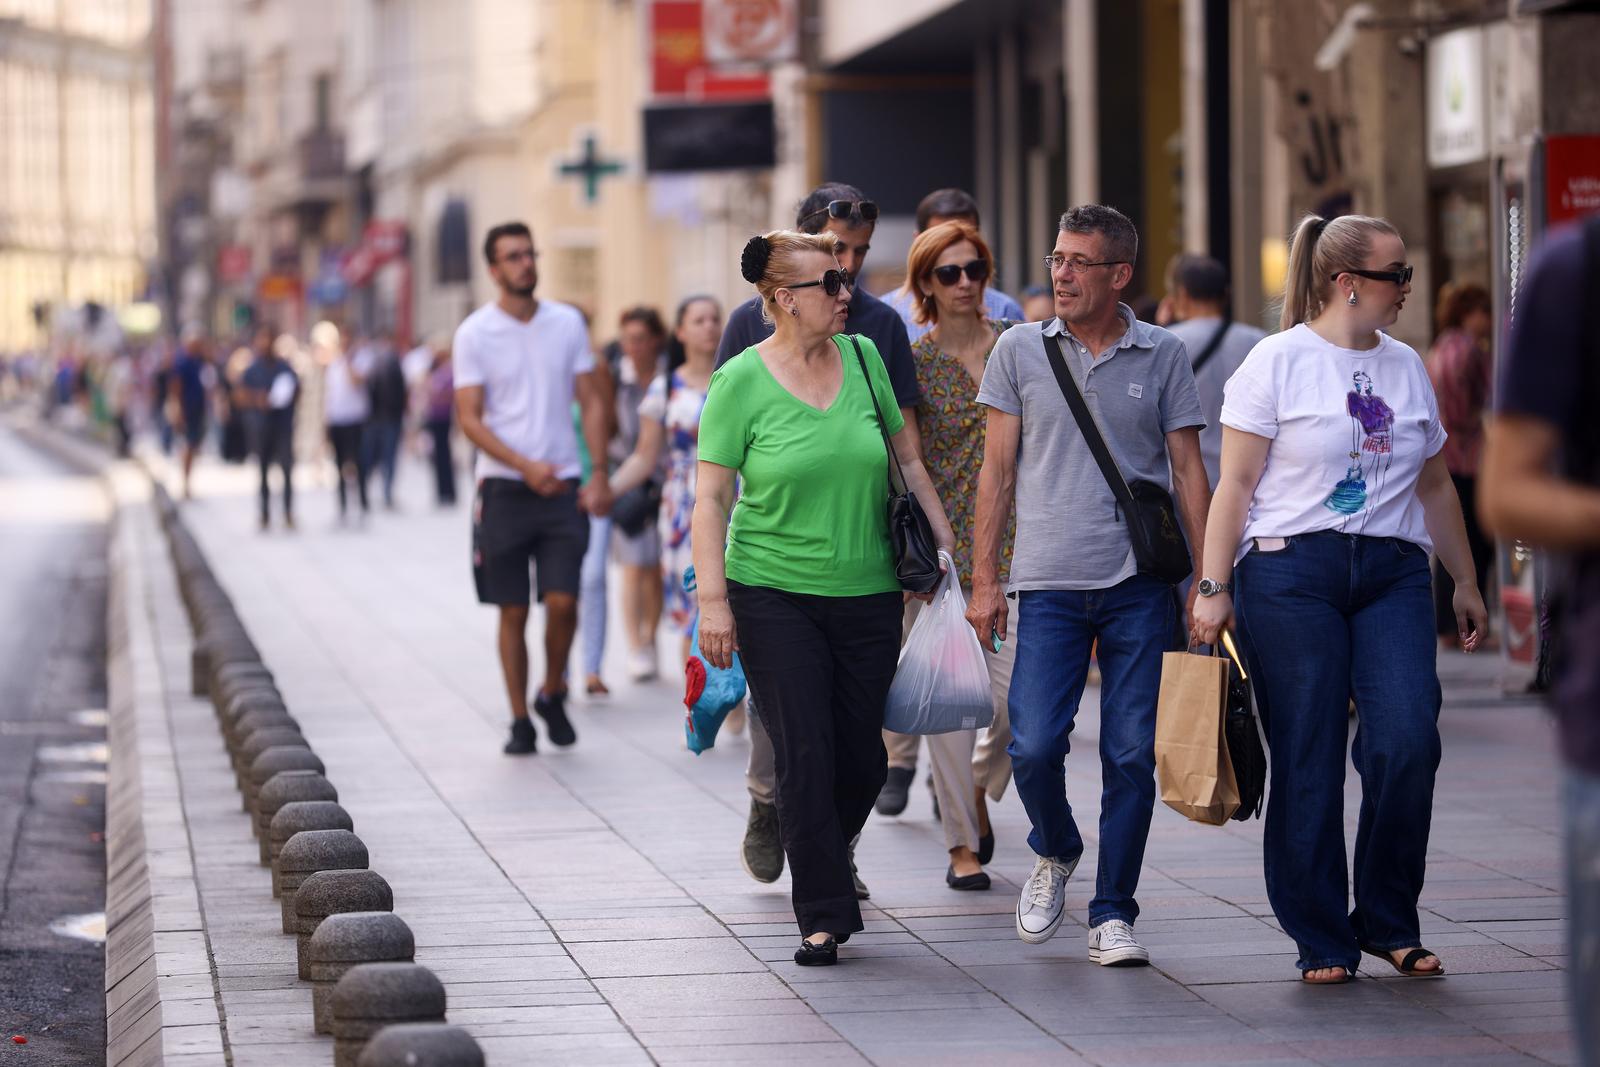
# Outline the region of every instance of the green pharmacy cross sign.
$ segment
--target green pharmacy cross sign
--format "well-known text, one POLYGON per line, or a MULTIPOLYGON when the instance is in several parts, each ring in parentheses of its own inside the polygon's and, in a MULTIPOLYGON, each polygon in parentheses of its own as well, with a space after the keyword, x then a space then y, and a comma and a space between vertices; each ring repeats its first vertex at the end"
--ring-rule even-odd
POLYGON ((621 161, 604 159, 599 154, 596 138, 593 133, 586 133, 581 140, 581 154, 577 160, 560 163, 558 171, 562 177, 577 178, 583 182, 585 203, 592 204, 598 200, 600 182, 603 178, 620 174, 626 169, 621 161))

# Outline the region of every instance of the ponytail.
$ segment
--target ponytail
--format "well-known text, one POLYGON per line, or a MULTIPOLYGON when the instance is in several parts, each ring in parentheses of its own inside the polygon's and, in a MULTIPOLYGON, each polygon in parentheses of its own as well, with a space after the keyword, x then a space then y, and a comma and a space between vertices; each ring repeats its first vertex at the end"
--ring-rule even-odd
POLYGON ((1315 316, 1322 304, 1320 283, 1314 271, 1314 261, 1317 242, 1328 222, 1317 214, 1307 214, 1297 226, 1291 239, 1283 303, 1280 318, 1280 330, 1286 330, 1315 316))
POLYGON ((1360 268, 1370 249, 1373 236, 1379 233, 1400 236, 1393 224, 1382 218, 1347 214, 1330 220, 1309 213, 1296 227, 1291 240, 1279 329, 1285 330, 1318 317, 1324 309, 1333 278, 1337 273, 1360 268))

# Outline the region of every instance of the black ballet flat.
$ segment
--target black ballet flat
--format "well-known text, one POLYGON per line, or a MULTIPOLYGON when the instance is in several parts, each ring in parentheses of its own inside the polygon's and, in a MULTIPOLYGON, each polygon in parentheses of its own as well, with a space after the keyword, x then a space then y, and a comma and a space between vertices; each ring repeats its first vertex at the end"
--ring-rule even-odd
POLYGON ((827 941, 818 944, 803 940, 800 947, 795 951, 794 962, 801 966, 831 966, 837 964, 837 941, 830 937, 827 941))
POLYGON ((991 881, 989 876, 986 872, 980 871, 974 874, 960 876, 956 875, 952 865, 947 868, 946 882, 950 889, 961 891, 985 891, 991 889, 991 881))
POLYGON ((995 838, 992 830, 980 836, 976 857, 979 863, 986 866, 992 861, 995 847, 995 838))

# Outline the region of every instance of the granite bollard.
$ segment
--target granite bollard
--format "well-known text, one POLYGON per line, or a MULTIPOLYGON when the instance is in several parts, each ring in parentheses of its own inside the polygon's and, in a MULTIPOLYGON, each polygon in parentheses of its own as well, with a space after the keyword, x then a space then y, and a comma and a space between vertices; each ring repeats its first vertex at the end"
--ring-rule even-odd
POLYGON ((446 1008, 446 993, 440 980, 428 968, 412 963, 371 963, 352 967, 341 977, 331 992, 332 1023, 335 1040, 335 1067, 355 1067, 368 1041, 386 1026, 404 1023, 444 1023, 446 1008))
POLYGON ((312 771, 282 771, 266 782, 257 793, 255 810, 252 826, 257 837, 270 840, 268 836, 272 817, 286 804, 299 801, 338 801, 338 790, 322 775, 312 771))
POLYGON ((233 754, 236 782, 242 794, 246 792, 248 769, 262 752, 275 747, 296 747, 310 750, 309 744, 296 726, 278 722, 262 723, 241 743, 241 747, 233 754))
POLYGON ((326 769, 321 759, 304 744, 291 744, 280 746, 271 746, 259 753, 249 765, 244 782, 242 809, 247 812, 252 810, 255 796, 261 785, 279 772, 289 770, 311 770, 325 775, 326 769))
POLYGON ((328 830, 302 831, 289 839, 272 865, 272 889, 274 897, 280 899, 283 931, 292 934, 295 929, 294 895, 300 884, 313 873, 323 870, 359 870, 369 868, 369 855, 364 843, 350 830, 334 829, 328 830))
POLYGON ((369 870, 321 870, 307 876, 294 894, 294 933, 296 937, 298 974, 301 979, 310 980, 310 941, 318 926, 330 915, 354 912, 393 912, 393 893, 387 881, 376 872, 369 870))
POLYGON ((268 866, 276 858, 289 838, 302 831, 336 829, 353 830, 353 822, 347 811, 338 803, 329 801, 303 801, 286 804, 277 811, 269 824, 268 833, 262 840, 261 866, 268 866))
POLYGON ((395 1023, 384 1026, 371 1037, 356 1062, 358 1067, 485 1067, 486 1061, 483 1051, 472 1036, 459 1027, 441 1023, 395 1023))
POLYGON ((311 937, 309 948, 315 1033, 333 1034, 332 994, 336 983, 350 970, 358 965, 377 963, 409 963, 414 959, 415 945, 411 929, 393 912, 347 912, 327 916, 311 937))

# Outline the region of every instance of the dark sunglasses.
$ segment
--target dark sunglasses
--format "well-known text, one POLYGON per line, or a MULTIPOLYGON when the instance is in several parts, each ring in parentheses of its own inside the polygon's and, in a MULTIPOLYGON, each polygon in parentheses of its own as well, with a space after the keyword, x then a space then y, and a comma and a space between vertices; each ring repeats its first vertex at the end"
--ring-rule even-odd
POLYGON ((1340 273, 1344 273, 1375 280, 1390 282, 1398 286, 1409 284, 1413 277, 1414 267, 1410 265, 1406 265, 1397 270, 1390 271, 1376 270, 1354 269, 1337 272, 1330 276, 1330 280, 1336 280, 1340 273))
POLYGON ((863 222, 874 222, 879 216, 879 208, 875 202, 868 200, 857 201, 843 200, 835 200, 828 203, 826 207, 810 213, 801 220, 802 225, 814 218, 824 214, 833 219, 846 220, 856 218, 863 222))
POLYGON ((791 290, 821 286, 828 297, 837 296, 841 290, 850 288, 851 280, 848 272, 840 269, 830 269, 818 280, 792 284, 783 287, 791 290))
POLYGON ((985 260, 975 259, 963 265, 949 264, 936 267, 932 270, 933 277, 942 285, 947 287, 957 284, 963 272, 969 280, 978 283, 986 281, 990 275, 990 266, 985 260))

